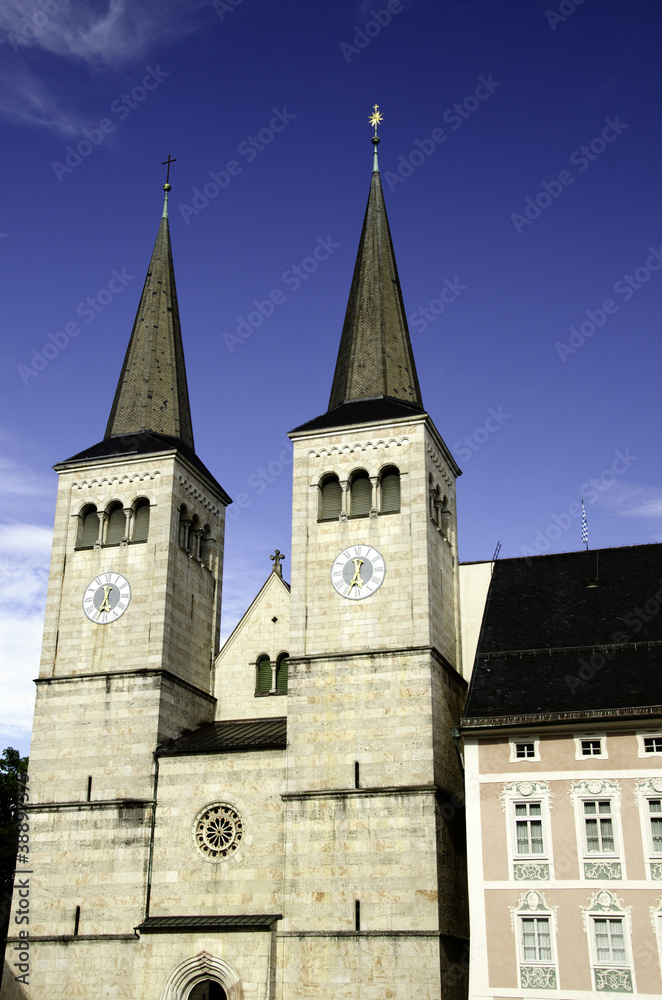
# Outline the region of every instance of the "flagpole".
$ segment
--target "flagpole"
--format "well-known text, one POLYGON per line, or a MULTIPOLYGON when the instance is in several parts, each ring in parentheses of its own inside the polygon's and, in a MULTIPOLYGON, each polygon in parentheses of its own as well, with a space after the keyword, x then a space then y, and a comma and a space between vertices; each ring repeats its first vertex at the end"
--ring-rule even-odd
POLYGON ((587 518, 583 498, 581 498, 582 515, 581 524, 581 539, 585 546, 588 552, 588 533, 587 518))

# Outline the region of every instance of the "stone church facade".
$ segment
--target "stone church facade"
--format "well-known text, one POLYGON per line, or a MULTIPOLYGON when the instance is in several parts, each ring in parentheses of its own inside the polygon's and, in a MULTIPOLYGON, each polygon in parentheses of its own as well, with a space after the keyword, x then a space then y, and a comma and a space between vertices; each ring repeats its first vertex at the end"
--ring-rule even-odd
POLYGON ((225 508, 231 499, 195 453, 166 204, 104 439, 56 467, 59 479, 52 561, 30 763, 30 852, 17 871, 30 887, 29 975, 17 976, 13 957, 28 947, 12 921, 1 1000, 91 1000, 304 1000, 333 996, 427 1000, 466 997, 467 906, 462 776, 452 734, 465 704, 454 483, 459 469, 422 404, 376 159, 328 410, 290 433, 294 447, 292 580, 283 581, 278 552, 266 583, 220 652, 218 648, 225 508))

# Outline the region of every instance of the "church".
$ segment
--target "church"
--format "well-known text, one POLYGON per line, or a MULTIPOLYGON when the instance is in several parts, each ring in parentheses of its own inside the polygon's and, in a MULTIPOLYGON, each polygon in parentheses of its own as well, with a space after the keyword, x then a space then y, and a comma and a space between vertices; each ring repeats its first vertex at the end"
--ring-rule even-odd
POLYGON ((292 578, 285 583, 277 549, 265 583, 219 652, 225 510, 231 499, 195 450, 168 220, 168 195, 103 440, 55 466, 59 480, 45 626, 30 759, 29 852, 20 854, 1 1000, 126 1000, 312 1000, 317 997, 466 998, 469 938, 462 768, 457 733, 466 697, 465 664, 472 660, 490 571, 477 567, 464 620, 460 604, 455 482, 460 471, 422 402, 381 184, 375 133, 372 177, 328 407, 289 433, 293 443, 292 578))

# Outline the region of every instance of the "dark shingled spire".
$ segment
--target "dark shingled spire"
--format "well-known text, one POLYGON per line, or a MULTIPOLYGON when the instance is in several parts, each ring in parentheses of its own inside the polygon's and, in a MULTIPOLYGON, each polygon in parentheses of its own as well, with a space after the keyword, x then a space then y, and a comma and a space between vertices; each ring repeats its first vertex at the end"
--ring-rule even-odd
POLYGON ((329 411, 346 402, 381 397, 389 397, 423 410, 423 406, 410 339, 379 173, 375 158, 375 165, 349 298, 329 403, 329 411))
POLYGON ((193 451, 194 445, 177 298, 167 213, 167 197, 168 183, 163 215, 107 426, 104 440, 120 435, 129 435, 141 432, 152 432, 180 440, 193 451))

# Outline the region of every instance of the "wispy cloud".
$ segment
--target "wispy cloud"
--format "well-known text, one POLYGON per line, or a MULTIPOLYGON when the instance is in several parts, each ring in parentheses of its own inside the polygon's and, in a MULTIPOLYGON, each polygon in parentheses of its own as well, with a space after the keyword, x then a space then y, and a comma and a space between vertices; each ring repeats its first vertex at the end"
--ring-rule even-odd
POLYGON ((179 19, 201 7, 210 6, 203 0, 161 0, 157 5, 151 0, 111 0, 107 6, 93 3, 77 4, 52 1, 52 13, 46 13, 43 5, 36 0, 4 0, 0 12, 0 29, 6 32, 6 41, 20 50, 23 45, 35 48, 60 56, 73 57, 93 65, 119 66, 141 58, 155 44, 167 38, 198 30, 200 25, 179 19))
POLYGON ((35 473, 32 469, 20 465, 0 455, 0 498, 17 496, 22 497, 46 498, 53 494, 53 479, 35 473))
POLYGON ((662 518, 662 488, 635 484, 615 483, 599 498, 599 503, 617 516, 636 518, 662 518))
POLYGON ((52 63, 48 65, 48 83, 43 82, 46 67, 38 58, 24 59, 24 54, 30 49, 35 56, 41 53, 60 58, 63 63, 74 61, 94 71, 110 70, 124 75, 136 61, 140 61, 160 43, 191 34, 201 29, 206 22, 204 15, 192 16, 200 8, 211 7, 207 0, 162 0, 158 4, 151 0, 112 0, 107 4, 92 2, 81 4, 52 0, 48 5, 35 0, 2 0, 0 7, 0 49, 4 57, 0 78, 0 114, 4 119, 28 126, 49 128, 63 138, 76 135, 89 123, 79 110, 69 108, 69 101, 55 91, 57 77, 52 73, 52 63))
POLYGON ((34 687, 32 682, 38 670, 52 531, 42 526, 30 524, 0 525, 0 646, 2 661, 2 670, 0 674, 0 739, 7 743, 26 742, 31 724, 34 701, 34 687))

